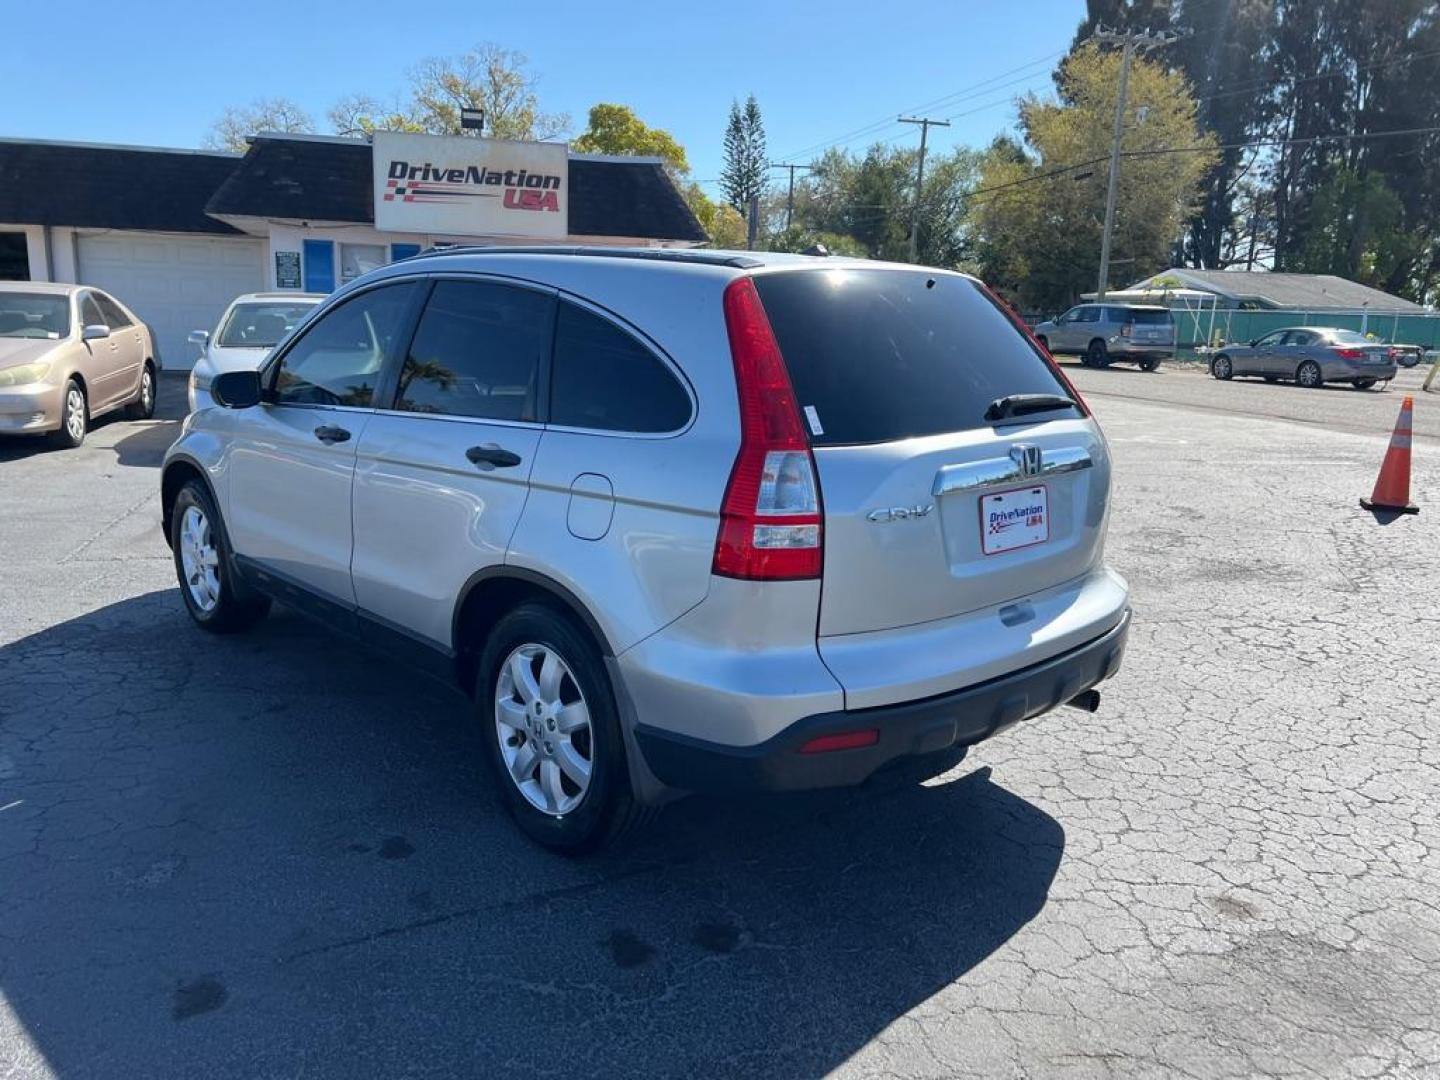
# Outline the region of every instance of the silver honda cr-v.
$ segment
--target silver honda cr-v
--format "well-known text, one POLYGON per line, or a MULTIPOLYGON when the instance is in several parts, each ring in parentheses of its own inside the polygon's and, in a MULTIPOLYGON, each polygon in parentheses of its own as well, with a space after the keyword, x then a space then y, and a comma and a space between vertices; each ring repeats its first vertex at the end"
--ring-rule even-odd
POLYGON ((892 763, 922 775, 952 766, 971 744, 1065 702, 1094 707, 1093 686, 1117 670, 1128 630, 1127 584, 1103 563, 1111 463, 1101 430, 1054 364, 979 281, 953 272, 824 257, 642 250, 453 249, 376 270, 333 296, 260 370, 220 374, 211 386, 219 407, 192 414, 164 462, 163 514, 185 605, 202 628, 227 632, 253 625, 274 598, 456 678, 471 692, 498 790, 526 833, 557 850, 580 851, 607 841, 679 790, 788 790, 857 783, 892 763))

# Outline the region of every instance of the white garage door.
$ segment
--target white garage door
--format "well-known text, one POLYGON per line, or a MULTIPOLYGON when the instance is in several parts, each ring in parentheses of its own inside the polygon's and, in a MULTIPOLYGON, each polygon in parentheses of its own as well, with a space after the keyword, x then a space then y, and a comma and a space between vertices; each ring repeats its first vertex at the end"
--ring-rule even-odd
POLYGON ((239 294, 264 288, 264 240, 245 237, 205 237, 115 232, 79 237, 79 282, 106 289, 132 309, 153 329, 165 368, 172 370, 189 370, 199 351, 186 340, 193 329, 212 329, 226 306, 239 294))

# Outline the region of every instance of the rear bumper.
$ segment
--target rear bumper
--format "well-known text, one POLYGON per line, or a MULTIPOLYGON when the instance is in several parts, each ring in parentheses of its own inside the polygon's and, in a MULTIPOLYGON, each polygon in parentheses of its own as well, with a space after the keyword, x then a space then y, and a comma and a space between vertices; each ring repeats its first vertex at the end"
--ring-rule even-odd
POLYGON ((1151 359, 1165 360, 1174 358, 1175 344, 1154 344, 1136 343, 1124 338, 1112 339, 1107 348, 1108 358, 1116 361, 1151 359))
POLYGON ((1083 645, 1029 667, 966 688, 911 702, 809 715, 755 746, 729 746, 637 723, 634 737, 649 769, 663 784, 687 790, 801 790, 859 784, 881 767, 898 759, 976 743, 1018 722, 1046 713, 1114 674, 1119 667, 1128 636, 1129 610, 1114 627, 1083 645), (864 729, 878 730, 878 740, 868 747, 820 753, 802 753, 799 748, 817 737, 864 729))
POLYGON ((1383 364, 1366 364, 1341 361, 1322 364, 1322 378, 1339 382, 1360 379, 1391 380, 1398 374, 1397 365, 1393 363, 1383 364))

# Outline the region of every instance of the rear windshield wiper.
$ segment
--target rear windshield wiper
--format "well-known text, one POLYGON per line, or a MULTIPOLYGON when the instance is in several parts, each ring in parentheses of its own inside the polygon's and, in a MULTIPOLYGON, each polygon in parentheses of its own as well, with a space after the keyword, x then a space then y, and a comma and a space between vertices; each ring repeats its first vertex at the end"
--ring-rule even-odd
POLYGON ((1044 393, 1026 393, 1004 396, 993 400, 986 409, 983 419, 988 422, 994 422, 1010 417, 1065 408, 1076 407, 1073 399, 1060 395, 1044 393))

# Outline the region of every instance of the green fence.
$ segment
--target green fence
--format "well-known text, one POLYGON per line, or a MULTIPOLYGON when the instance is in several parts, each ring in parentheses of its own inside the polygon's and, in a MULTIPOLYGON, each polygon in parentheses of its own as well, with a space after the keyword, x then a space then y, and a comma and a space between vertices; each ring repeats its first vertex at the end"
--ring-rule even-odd
POLYGON ((1176 325, 1178 342, 1183 347, 1230 342, 1248 342, 1278 328, 1298 326, 1318 326, 1348 329, 1366 333, 1376 340, 1390 343, 1419 345, 1427 349, 1440 348, 1440 314, 1393 315, 1358 312, 1323 312, 1292 310, 1190 310, 1175 308, 1172 312, 1176 325))

